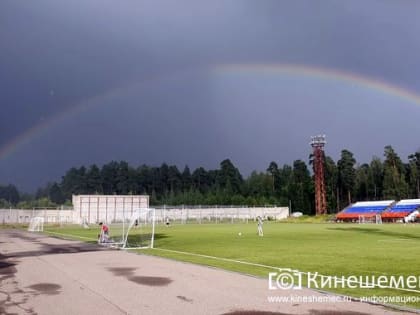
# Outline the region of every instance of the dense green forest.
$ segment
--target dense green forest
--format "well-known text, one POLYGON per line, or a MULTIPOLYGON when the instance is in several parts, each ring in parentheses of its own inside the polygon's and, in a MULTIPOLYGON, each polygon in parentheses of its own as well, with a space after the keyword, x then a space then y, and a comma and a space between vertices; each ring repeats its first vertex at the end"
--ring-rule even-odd
MULTIPOLYGON (((158 167, 143 165, 135 168, 124 161, 117 162, 113 161, 99 167, 95 165, 69 169, 59 182, 50 183, 37 191, 35 195, 21 194, 14 185, 0 186, 0 207, 17 207, 26 208, 55 206, 70 203, 72 194, 149 194, 151 205, 178 205, 182 204, 193 205, 246 205, 250 206, 267 205, 291 206, 293 211, 300 211, 307 214, 314 214, 314 186, 312 173, 312 155, 307 165, 303 160, 295 160, 292 165, 279 166, 276 162, 271 162, 264 172, 253 171, 247 178, 243 177, 237 167, 228 159, 221 162, 217 170, 206 170, 202 166, 192 171, 187 165, 180 171, 177 166, 164 164, 158 167)), ((404 163, 391 146, 385 146, 383 158, 373 157, 369 164, 359 164, 355 159, 353 153, 342 149, 340 159, 336 162, 327 155, 324 160, 328 207, 330 213, 337 212, 354 201, 413 198, 420 198, 420 151, 408 156, 408 163, 404 163)))

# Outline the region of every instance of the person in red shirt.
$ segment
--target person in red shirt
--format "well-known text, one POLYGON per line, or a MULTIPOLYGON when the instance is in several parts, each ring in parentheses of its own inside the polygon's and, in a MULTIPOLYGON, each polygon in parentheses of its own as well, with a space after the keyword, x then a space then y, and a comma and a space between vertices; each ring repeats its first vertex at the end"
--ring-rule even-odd
POLYGON ((100 222, 99 225, 101 228, 100 235, 99 233, 98 238, 100 243, 107 242, 109 238, 109 227, 105 224, 102 223, 104 222, 100 222))

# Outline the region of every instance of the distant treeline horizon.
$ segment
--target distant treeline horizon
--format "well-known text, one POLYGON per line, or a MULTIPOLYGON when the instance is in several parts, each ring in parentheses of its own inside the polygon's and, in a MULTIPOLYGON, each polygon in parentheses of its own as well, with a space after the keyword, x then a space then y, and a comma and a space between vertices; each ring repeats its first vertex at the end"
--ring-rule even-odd
MULTIPOLYGON (((314 179, 310 170, 313 166, 311 154, 308 161, 296 160, 290 165, 279 166, 275 161, 271 162, 263 172, 254 171, 245 179, 230 159, 223 160, 218 169, 210 170, 199 167, 191 171, 187 164, 181 172, 177 166, 164 163, 157 168, 143 164, 137 167, 130 166, 126 161, 112 161, 100 167, 94 165, 69 168, 59 182, 52 182, 37 190, 35 194, 21 194, 14 185, 0 186, 0 207, 5 208, 14 207, 19 208, 52 207, 62 205, 71 205, 72 194, 143 194, 150 195, 150 205, 230 205, 263 206, 268 205, 291 206, 292 211, 299 211, 305 214, 314 214, 314 179)), ((343 149, 340 158, 336 163, 329 155, 324 157, 325 179, 328 209, 328 213, 336 213, 355 201, 378 200, 397 200, 411 198, 420 198, 420 151, 408 156, 408 163, 404 163, 391 146, 385 146, 382 159, 374 156, 370 163, 358 164, 351 151, 343 149)))

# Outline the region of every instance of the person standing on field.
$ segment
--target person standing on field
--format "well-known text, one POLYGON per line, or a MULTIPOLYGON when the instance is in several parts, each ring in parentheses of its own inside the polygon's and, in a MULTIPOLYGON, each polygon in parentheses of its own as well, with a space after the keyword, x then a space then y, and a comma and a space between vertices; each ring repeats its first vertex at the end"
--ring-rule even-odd
POLYGON ((98 240, 100 243, 104 243, 108 241, 109 239, 109 227, 105 224, 102 223, 104 222, 100 222, 99 225, 101 228, 100 234, 98 236, 98 240))
POLYGON ((257 224, 258 234, 259 236, 263 236, 263 221, 260 215, 259 217, 258 215, 257 220, 257 224))

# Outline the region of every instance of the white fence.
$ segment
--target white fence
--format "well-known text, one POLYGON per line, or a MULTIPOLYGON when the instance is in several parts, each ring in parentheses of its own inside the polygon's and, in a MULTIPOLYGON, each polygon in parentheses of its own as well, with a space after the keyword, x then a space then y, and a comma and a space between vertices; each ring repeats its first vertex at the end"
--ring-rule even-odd
POLYGON ((255 220, 258 215, 265 219, 279 220, 287 218, 289 214, 289 207, 243 207, 237 206, 229 207, 231 206, 222 207, 220 206, 216 207, 202 206, 200 207, 170 207, 156 208, 156 218, 157 222, 166 220, 167 217, 171 221, 185 223, 189 221, 196 221, 200 223, 211 222, 229 222, 255 220))
POLYGON ((75 211, 66 209, 67 210, 57 209, 30 209, 32 210, 24 209, 0 209, 0 224, 11 224, 15 223, 22 224, 29 224, 31 217, 40 217, 44 218, 44 223, 51 223, 70 224, 75 222, 75 211))
MULTIPOLYGON (((252 220, 259 216, 265 219, 281 220, 288 217, 290 210, 286 207, 193 207, 166 207, 156 208, 156 218, 157 222, 165 222, 167 218, 171 222, 183 223, 194 222, 202 223, 211 222, 234 222, 252 220)), ((92 224, 102 221, 107 223, 118 222, 130 218, 132 209, 128 209, 121 209, 113 211, 111 216, 107 211, 95 212, 95 215, 88 216, 80 215, 80 210, 72 209, 73 210, 49 209, 34 209, 30 210, 22 209, 0 209, 0 224, 18 223, 27 225, 32 217, 43 217, 45 223, 74 224, 80 224, 84 222, 92 224)))

